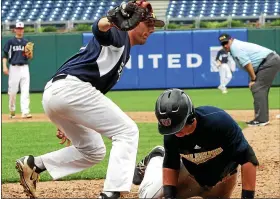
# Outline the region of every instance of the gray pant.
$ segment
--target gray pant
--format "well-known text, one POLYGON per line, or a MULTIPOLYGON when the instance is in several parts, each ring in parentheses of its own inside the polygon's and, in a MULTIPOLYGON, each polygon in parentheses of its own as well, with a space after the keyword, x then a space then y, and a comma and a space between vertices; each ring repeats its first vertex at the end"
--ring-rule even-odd
POLYGON ((265 122, 269 121, 269 113, 268 96, 270 88, 274 79, 276 75, 280 70, 280 56, 277 54, 270 54, 266 59, 266 61, 260 66, 256 72, 256 80, 255 84, 251 87, 252 94, 254 99, 255 120, 261 122, 265 122))

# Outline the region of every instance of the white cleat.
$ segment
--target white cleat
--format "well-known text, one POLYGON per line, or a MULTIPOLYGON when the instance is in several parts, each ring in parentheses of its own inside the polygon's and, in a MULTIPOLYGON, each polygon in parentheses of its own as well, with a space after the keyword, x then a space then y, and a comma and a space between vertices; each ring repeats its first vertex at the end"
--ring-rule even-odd
POLYGON ((29 113, 25 114, 22 114, 22 119, 25 119, 32 118, 32 115, 29 113))

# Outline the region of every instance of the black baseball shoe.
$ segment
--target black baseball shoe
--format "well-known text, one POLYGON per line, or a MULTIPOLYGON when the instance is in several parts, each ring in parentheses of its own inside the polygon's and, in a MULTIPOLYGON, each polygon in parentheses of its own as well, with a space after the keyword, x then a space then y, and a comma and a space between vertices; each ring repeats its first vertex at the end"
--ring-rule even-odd
POLYGON ((134 174, 133 179, 133 184, 136 185, 140 185, 144 177, 145 171, 148 164, 151 158, 158 156, 164 157, 165 152, 163 147, 161 146, 157 146, 151 150, 149 154, 145 157, 136 165, 134 174))
POLYGON ((112 192, 112 195, 108 196, 108 194, 104 193, 100 193, 99 199, 119 199, 120 197, 120 192, 112 192))
POLYGON ((249 125, 247 126, 264 126, 270 123, 268 122, 270 121, 265 122, 261 122, 254 120, 250 121, 245 123, 249 125))

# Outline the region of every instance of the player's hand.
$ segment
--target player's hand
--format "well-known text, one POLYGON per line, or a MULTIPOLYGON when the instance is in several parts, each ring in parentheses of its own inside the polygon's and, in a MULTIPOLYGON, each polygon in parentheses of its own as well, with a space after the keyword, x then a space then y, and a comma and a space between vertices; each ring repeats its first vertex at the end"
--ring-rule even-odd
POLYGON ((32 57, 32 52, 29 51, 25 53, 25 56, 29 59, 33 58, 32 57))
POLYGON ((255 81, 250 81, 249 86, 250 90, 252 87, 255 83, 255 81))
POLYGON ((64 144, 67 140, 66 146, 70 146, 71 145, 71 141, 65 136, 64 132, 60 131, 60 129, 57 129, 56 137, 59 139, 60 139, 62 140, 58 143, 60 144, 64 144))
POLYGON ((4 67, 3 72, 5 75, 9 75, 9 71, 7 67, 4 67))

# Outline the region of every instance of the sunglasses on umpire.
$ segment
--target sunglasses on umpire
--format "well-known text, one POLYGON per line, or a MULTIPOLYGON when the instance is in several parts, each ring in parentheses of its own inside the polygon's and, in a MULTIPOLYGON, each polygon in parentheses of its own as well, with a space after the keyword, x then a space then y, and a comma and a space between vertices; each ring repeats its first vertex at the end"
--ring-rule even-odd
POLYGON ((224 41, 226 42, 222 42, 221 44, 223 47, 228 44, 228 41, 224 41))

